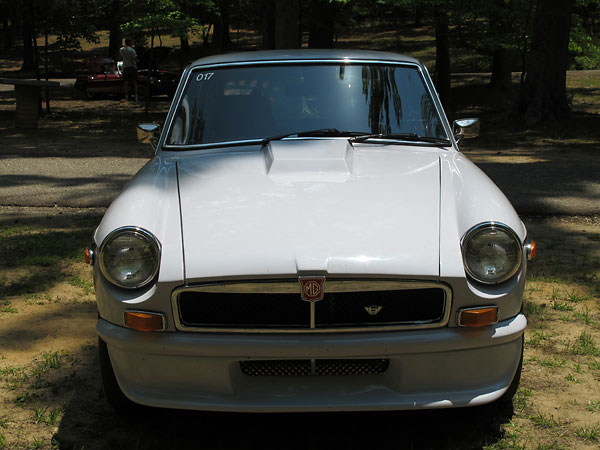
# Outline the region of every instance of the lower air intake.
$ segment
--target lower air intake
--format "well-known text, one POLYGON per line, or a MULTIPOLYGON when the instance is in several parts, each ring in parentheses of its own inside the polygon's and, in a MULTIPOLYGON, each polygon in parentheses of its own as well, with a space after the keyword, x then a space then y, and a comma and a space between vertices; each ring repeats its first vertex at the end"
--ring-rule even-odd
POLYGON ((356 375, 368 375, 379 374, 385 372, 389 366, 389 359, 319 359, 315 360, 274 360, 252 361, 241 361, 240 366, 241 370, 245 375, 257 377, 266 376, 333 376, 356 375))

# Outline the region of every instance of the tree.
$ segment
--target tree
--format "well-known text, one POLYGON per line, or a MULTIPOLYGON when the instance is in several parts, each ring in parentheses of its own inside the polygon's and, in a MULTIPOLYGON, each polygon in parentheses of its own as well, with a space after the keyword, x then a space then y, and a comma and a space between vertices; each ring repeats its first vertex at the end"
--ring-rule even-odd
POLYGON ((334 48, 335 21, 337 10, 337 4, 328 0, 311 0, 308 7, 310 12, 307 22, 309 31, 308 48, 334 48))
POLYGON ((118 57, 122 42, 122 35, 121 24, 125 22, 123 15, 123 2, 120 0, 113 0, 108 3, 107 8, 108 8, 107 15, 109 30, 109 43, 108 54, 112 59, 117 59, 118 57))
POLYGON ((300 48, 300 4, 299 0, 267 0, 262 4, 264 5, 263 22, 263 49, 275 49, 300 48))
POLYGON ((600 69, 600 0, 575 0, 570 36, 569 50, 571 58, 571 67, 578 69, 600 69))
POLYGON ((566 73, 569 57, 568 51, 571 16, 574 0, 538 0, 534 17, 532 41, 527 73, 522 88, 518 106, 519 113, 531 124, 549 120, 555 121, 568 115, 570 111, 566 96, 566 73))
POLYGON ((435 76, 434 80, 441 102, 447 107, 450 101, 451 91, 450 53, 449 24, 449 15, 448 0, 442 1, 435 9, 434 17, 435 21, 436 51, 436 57, 435 76))
POLYGON ((472 2, 465 0, 454 0, 454 28, 452 32, 453 39, 457 47, 467 48, 476 50, 479 54, 491 57, 492 62, 491 67, 492 74, 490 84, 494 89, 507 89, 511 84, 511 73, 517 60, 517 54, 521 54, 521 65, 525 66, 525 56, 528 49, 531 24, 531 12, 535 0, 491 0, 483 2, 472 2))

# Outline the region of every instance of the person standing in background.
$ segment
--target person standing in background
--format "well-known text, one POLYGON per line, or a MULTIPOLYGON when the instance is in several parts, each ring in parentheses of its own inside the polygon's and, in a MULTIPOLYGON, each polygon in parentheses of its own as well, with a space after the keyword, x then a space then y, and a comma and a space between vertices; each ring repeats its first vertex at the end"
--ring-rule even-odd
POLYGON ((130 99, 129 89, 130 83, 132 84, 134 89, 135 101, 138 101, 137 65, 138 60, 136 51, 132 47, 132 39, 125 39, 125 46, 120 49, 120 54, 123 60, 123 88, 126 100, 130 99))

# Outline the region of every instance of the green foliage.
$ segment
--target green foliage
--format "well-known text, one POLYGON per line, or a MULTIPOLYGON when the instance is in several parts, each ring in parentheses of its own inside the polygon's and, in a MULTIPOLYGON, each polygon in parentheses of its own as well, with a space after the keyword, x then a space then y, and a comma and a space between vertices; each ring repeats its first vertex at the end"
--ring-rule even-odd
POLYGON ((452 20, 455 25, 453 35, 458 45, 474 49, 482 54, 490 54, 495 50, 499 48, 511 49, 522 53, 526 52, 529 47, 533 13, 532 0, 497 0, 482 2, 472 2, 464 0, 454 0, 452 10, 452 20))
POLYGON ((575 6, 575 11, 571 19, 571 29, 569 47, 569 51, 571 59, 571 67, 575 69, 600 69, 600 0, 577 0, 575 6))
POLYGON ((128 7, 136 12, 135 18, 121 25, 123 32, 128 35, 137 37, 137 43, 140 44, 139 37, 149 33, 152 39, 157 35, 166 34, 186 38, 191 34, 197 34, 201 32, 203 27, 201 23, 195 18, 185 13, 183 9, 192 7, 191 3, 193 3, 197 8, 203 6, 208 9, 214 8, 213 1, 194 2, 186 2, 181 0, 178 2, 171 0, 129 0, 128 7))

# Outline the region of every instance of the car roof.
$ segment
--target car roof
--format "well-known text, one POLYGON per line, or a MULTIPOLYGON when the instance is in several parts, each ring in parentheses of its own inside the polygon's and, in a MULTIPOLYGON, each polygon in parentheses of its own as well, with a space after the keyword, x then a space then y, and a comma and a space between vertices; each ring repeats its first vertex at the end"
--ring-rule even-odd
POLYGON ((408 63, 421 64, 419 61, 411 57, 396 53, 366 50, 328 49, 289 49, 287 50, 278 50, 256 51, 218 54, 199 59, 192 63, 190 67, 211 64, 277 61, 329 60, 338 60, 349 59, 379 61, 402 62, 408 63))

